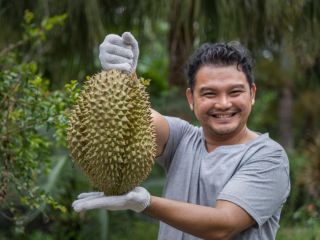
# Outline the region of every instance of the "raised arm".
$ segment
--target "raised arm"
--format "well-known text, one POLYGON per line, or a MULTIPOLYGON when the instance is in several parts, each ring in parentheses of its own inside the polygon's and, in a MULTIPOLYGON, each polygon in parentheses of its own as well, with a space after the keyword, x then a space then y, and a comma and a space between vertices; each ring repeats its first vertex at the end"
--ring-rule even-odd
POLYGON ((153 123, 155 127, 156 135, 156 141, 157 147, 156 156, 160 156, 163 151, 167 142, 169 135, 169 128, 168 123, 164 116, 163 116, 158 112, 152 109, 152 115, 153 123))
MULTIPOLYGON (((99 57, 101 65, 104 70, 117 69, 129 73, 129 74, 135 72, 139 55, 139 50, 138 43, 131 33, 126 32, 121 35, 110 34, 106 36, 103 42, 100 46, 100 52, 99 57)), ((156 156, 159 156, 162 152, 167 142, 169 133, 169 129, 167 121, 161 114, 156 111, 152 109, 152 113, 153 123, 155 127, 156 133, 156 137, 157 149, 156 156)))

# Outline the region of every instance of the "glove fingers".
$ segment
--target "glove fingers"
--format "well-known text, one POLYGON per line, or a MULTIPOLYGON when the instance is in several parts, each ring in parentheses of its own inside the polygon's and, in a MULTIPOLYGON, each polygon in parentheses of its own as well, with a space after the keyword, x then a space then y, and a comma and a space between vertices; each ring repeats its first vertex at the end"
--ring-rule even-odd
POLYGON ((139 48, 137 40, 134 37, 130 32, 126 32, 122 34, 123 41, 127 44, 129 44, 132 48, 132 52, 134 57, 132 65, 130 72, 131 72, 135 71, 137 64, 139 53, 139 48))
POLYGON ((114 34, 110 34, 106 36, 104 41, 100 46, 100 51, 99 58, 103 69, 106 70, 115 69, 129 73, 131 72, 134 65, 135 65, 134 60, 134 52, 131 45, 125 42, 122 37, 114 34))
POLYGON ((131 46, 121 43, 122 44, 114 44, 107 42, 104 43, 99 46, 100 50, 100 55, 106 53, 107 53, 124 57, 130 59, 134 58, 133 57, 133 53, 131 49, 131 46))
POLYGON ((122 38, 124 42, 124 43, 128 44, 132 46, 132 48, 136 48, 138 47, 138 43, 136 39, 134 37, 130 32, 125 32, 122 34, 122 38))
POLYGON ((108 34, 105 38, 102 44, 100 45, 104 45, 103 44, 108 42, 115 45, 124 45, 122 37, 118 35, 114 34, 108 34))
POLYGON ((94 199, 103 198, 99 196, 92 196, 90 197, 84 198, 76 200, 72 203, 72 207, 75 209, 79 209, 80 207, 83 208, 83 206, 90 205, 90 204, 94 199))
POLYGON ((79 212, 91 209, 98 208, 98 206, 92 204, 92 203, 85 199, 80 199, 82 200, 77 200, 72 203, 72 205, 73 209, 77 212, 79 212), (83 201, 84 200, 86 201, 83 201))
MULTIPOLYGON (((107 60, 108 58, 108 62, 110 64, 118 64, 129 63, 127 64, 131 65, 133 60, 131 59, 126 58, 118 55, 108 54, 110 53, 105 53, 105 54, 100 56, 100 57, 102 60, 107 60)), ((104 61, 106 62, 107 62, 107 61, 104 61)))
POLYGON ((133 53, 131 49, 131 48, 121 47, 113 45, 114 46, 113 48, 111 44, 110 47, 108 49, 107 53, 116 55, 121 56, 128 59, 133 59, 133 53))
POLYGON ((149 192, 145 189, 141 187, 136 187, 135 189, 123 195, 119 196, 106 196, 101 192, 84 193, 79 195, 79 199, 73 202, 72 205, 73 209, 78 212, 92 209, 103 208, 110 210, 126 210, 130 209, 137 212, 140 212, 150 205, 151 197, 149 192))
POLYGON ((100 197, 92 199, 83 199, 77 200, 73 202, 72 206, 74 210, 78 212, 92 209, 101 208, 105 208, 111 210, 121 210, 126 204, 126 200, 124 197, 120 196, 112 196, 108 197, 100 197))
POLYGON ((131 49, 132 47, 130 43, 125 42, 123 38, 117 35, 113 34, 110 34, 106 36, 103 42, 100 46, 103 49, 105 49, 111 46, 111 47, 124 48, 132 50, 131 49))
POLYGON ((90 192, 86 193, 82 193, 77 196, 77 199, 81 199, 91 197, 89 198, 93 197, 97 197, 105 195, 102 193, 104 192, 90 192))

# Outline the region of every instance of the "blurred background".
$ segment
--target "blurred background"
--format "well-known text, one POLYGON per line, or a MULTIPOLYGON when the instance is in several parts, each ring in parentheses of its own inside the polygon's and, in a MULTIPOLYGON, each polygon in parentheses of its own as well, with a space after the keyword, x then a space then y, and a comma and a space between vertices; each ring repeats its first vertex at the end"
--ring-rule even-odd
MULTIPOLYGON (((29 240, 48 239, 157 239, 158 222, 146 216, 129 211, 113 212, 98 210, 77 214, 69 206, 80 192, 93 190, 89 181, 74 165, 68 154, 65 136, 68 108, 74 103, 83 83, 89 76, 101 70, 97 49, 107 33, 121 34, 125 31, 131 31, 139 42, 140 54, 137 74, 151 81, 149 91, 153 107, 162 113, 177 116, 197 124, 186 103, 185 95, 186 79, 183 73, 183 66, 190 54, 203 42, 231 41, 237 40, 249 48, 255 60, 255 72, 257 89, 257 100, 248 126, 252 129, 261 132, 267 132, 287 150, 290 160, 292 192, 282 212, 281 227, 276 239, 320 239, 320 32, 320 2, 316 0, 163 0, 154 1, 106 0, 66 0, 62 1, 44 0, 0 0, 0 207, 0 239, 25 239, 29 240)), ((153 194, 160 196, 165 179, 163 170, 155 166, 149 178, 142 184, 153 194)))

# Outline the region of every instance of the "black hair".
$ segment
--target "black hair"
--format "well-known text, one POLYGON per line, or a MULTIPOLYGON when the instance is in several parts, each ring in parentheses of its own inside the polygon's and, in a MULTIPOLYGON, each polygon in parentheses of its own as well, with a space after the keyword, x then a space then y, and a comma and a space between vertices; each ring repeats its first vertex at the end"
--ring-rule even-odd
POLYGON ((199 69, 203 66, 208 65, 223 66, 227 66, 236 65, 239 70, 243 71, 250 86, 250 88, 254 81, 253 70, 253 60, 248 50, 238 42, 233 41, 228 43, 205 43, 198 49, 195 52, 190 58, 186 66, 186 72, 188 79, 188 84, 189 88, 193 89, 195 85, 195 77, 199 69))

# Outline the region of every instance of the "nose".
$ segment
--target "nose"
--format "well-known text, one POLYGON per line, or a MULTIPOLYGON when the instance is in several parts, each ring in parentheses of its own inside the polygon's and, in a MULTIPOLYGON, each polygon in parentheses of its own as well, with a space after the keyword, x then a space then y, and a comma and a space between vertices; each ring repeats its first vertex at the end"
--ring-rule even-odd
POLYGON ((228 97, 228 96, 223 95, 216 99, 215 107, 216 109, 220 109, 222 110, 230 108, 232 105, 229 98, 228 97))

